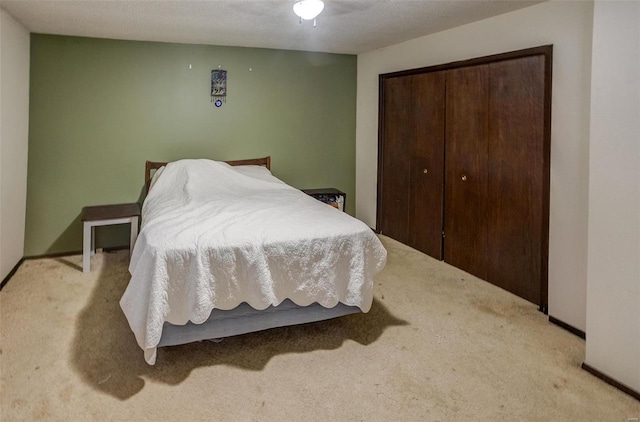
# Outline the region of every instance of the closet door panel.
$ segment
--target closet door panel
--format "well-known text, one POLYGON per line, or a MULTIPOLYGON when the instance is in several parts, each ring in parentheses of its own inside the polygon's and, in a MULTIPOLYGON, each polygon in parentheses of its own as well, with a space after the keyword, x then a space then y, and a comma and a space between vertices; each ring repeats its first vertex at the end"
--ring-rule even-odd
POLYGON ((486 252, 487 256, 487 280, 537 304, 541 304, 542 272, 542 237, 544 222, 544 150, 544 117, 545 69, 544 56, 532 56, 490 64, 489 143, 489 187, 487 197, 490 205, 486 224, 491 234, 486 252))
POLYGON ((445 72, 432 72, 412 76, 414 121, 414 140, 412 148, 410 172, 409 229, 409 245, 437 259, 442 259, 443 180, 444 176, 444 135, 445 103, 445 72))
POLYGON ((408 215, 409 211, 410 177, 408 170, 411 164, 410 152, 414 129, 412 103, 411 105, 412 91, 411 78, 406 77, 388 78, 384 83, 383 102, 384 110, 383 125, 384 149, 378 153, 382 155, 382 163, 383 173, 381 181, 381 207, 379 228, 383 234, 406 244, 409 240, 408 215))
POLYGON ((487 233, 486 228, 488 143, 489 65, 481 65, 447 71, 446 84, 446 126, 445 175, 444 260, 453 265, 481 278, 486 278, 487 233))

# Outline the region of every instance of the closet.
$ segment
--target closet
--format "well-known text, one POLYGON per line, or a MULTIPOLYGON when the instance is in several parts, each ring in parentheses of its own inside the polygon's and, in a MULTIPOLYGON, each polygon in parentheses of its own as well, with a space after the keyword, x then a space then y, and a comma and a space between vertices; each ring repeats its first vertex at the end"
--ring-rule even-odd
POLYGON ((552 46, 545 46, 450 64, 380 75, 380 97, 377 230, 383 234, 462 269, 537 304, 546 313, 548 238, 551 59, 552 46))

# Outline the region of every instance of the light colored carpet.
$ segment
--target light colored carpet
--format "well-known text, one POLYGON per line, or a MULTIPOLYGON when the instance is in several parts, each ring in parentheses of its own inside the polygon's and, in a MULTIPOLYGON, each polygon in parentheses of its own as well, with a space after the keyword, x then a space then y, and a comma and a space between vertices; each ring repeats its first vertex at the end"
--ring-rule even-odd
POLYGON ((128 251, 94 255, 91 274, 81 273, 81 256, 26 261, 0 294, 1 316, 1 420, 61 420, 292 421, 311 420, 366 421, 483 421, 512 420, 539 421, 626 421, 640 416, 640 403, 579 368, 584 358, 584 341, 548 322, 535 306, 485 282, 382 236, 389 253, 388 265, 375 282, 375 301, 370 313, 301 326, 277 329, 227 339, 220 343, 206 342, 160 349, 156 366, 147 366, 118 304, 128 281, 128 251))

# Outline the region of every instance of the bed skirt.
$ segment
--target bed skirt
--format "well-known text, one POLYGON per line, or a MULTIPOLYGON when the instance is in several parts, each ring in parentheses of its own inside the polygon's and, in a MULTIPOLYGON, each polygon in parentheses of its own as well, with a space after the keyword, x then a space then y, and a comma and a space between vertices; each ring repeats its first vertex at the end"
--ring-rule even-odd
POLYGON ((306 306, 299 306, 287 299, 277 306, 271 306, 263 310, 256 310, 246 303, 242 303, 237 307, 231 310, 214 309, 207 321, 201 324, 196 324, 189 322, 185 325, 173 325, 165 321, 161 338, 158 347, 178 345, 208 339, 216 339, 274 328, 326 320, 345 315, 362 312, 358 306, 350 306, 339 303, 334 308, 326 308, 317 303, 306 306))

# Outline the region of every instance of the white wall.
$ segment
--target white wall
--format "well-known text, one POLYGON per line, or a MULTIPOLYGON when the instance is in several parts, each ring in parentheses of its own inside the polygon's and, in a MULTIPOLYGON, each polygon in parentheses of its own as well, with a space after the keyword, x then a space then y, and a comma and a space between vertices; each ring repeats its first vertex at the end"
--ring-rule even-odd
POLYGON ((640 2, 611 2, 597 2, 594 7, 589 190, 589 233, 587 303, 587 324, 586 363, 612 378, 640 392, 640 2))
POLYGON ((0 280, 4 279, 23 256, 25 223, 28 135, 29 89, 30 33, 8 14, 0 8, 0 280))
POLYGON ((593 8, 593 2, 558 2, 552 1, 374 51, 358 55, 356 152, 356 216, 372 227, 376 224, 376 213, 378 102, 378 74, 451 62, 549 44, 554 46, 553 72, 549 260, 549 309, 551 315, 581 330, 585 330, 588 203, 588 174, 591 47, 593 8))

